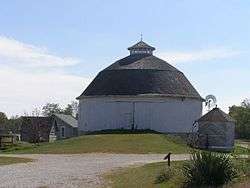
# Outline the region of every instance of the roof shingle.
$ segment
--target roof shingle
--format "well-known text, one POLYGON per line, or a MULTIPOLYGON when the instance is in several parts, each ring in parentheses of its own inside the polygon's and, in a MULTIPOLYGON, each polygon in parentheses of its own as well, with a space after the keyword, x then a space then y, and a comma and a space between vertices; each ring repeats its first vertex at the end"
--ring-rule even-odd
POLYGON ((74 117, 70 115, 60 114, 52 114, 54 115, 58 118, 60 119, 69 125, 73 127, 78 127, 77 121, 74 117))
POLYGON ((217 122, 234 122, 236 121, 227 114, 218 108, 217 107, 213 109, 196 121, 200 122, 204 121, 217 122))
MULTIPOLYGON (((174 96, 196 98, 199 100, 203 100, 199 94, 196 90, 188 80, 183 73, 165 61, 156 57, 151 54, 144 53, 139 53, 135 54, 132 54, 128 56, 117 61, 99 73, 95 78, 85 90, 77 99, 87 96, 97 96, 120 95, 149 95, 174 96)), ((133 48, 139 46, 150 46, 142 41, 129 48, 133 48)))

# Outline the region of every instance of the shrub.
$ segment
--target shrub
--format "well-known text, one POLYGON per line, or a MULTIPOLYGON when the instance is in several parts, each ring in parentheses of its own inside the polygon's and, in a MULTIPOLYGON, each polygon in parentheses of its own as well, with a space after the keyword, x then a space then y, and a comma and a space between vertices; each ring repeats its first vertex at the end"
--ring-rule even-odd
POLYGON ((183 168, 183 172, 186 179, 188 185, 197 186, 202 186, 200 185, 207 186, 215 186, 222 185, 230 181, 235 178, 237 174, 232 162, 230 158, 227 154, 222 154, 210 152, 206 152, 204 151, 202 152, 197 152, 192 155, 192 157, 191 161, 186 163, 183 168))
POLYGON ((167 181, 171 178, 176 174, 176 171, 171 167, 167 167, 167 168, 161 171, 160 172, 157 176, 155 180, 155 183, 158 184, 162 183, 167 181))
POLYGON ((243 159, 237 158, 235 158, 234 163, 234 164, 238 170, 240 172, 238 172, 241 178, 242 177, 250 177, 250 158, 243 159))

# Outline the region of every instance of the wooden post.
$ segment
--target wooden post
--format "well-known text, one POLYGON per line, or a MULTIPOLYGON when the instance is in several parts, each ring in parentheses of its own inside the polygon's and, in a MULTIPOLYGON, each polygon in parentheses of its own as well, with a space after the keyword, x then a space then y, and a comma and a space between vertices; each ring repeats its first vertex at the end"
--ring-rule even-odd
POLYGON ((164 160, 168 160, 168 166, 170 166, 170 161, 171 161, 170 157, 172 153, 170 151, 164 158, 164 160))

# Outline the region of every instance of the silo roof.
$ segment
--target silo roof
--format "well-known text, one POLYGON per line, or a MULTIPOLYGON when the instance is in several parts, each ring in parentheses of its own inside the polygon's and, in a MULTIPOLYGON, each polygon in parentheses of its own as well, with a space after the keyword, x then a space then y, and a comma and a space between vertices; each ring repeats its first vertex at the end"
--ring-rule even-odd
POLYGON ((200 122, 204 121, 217 122, 235 122, 235 120, 227 114, 220 109, 216 107, 217 108, 212 109, 211 111, 204 115, 199 119, 196 121, 200 122))

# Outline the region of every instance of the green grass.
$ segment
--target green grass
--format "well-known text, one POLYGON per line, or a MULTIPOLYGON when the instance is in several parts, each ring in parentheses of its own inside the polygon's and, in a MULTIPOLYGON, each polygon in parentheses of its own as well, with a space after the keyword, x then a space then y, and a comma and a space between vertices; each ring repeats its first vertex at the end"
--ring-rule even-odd
POLYGON ((233 154, 240 155, 250 155, 250 149, 248 148, 243 147, 236 145, 234 150, 233 153, 233 154))
POLYGON ((176 154, 183 153, 188 153, 188 148, 185 143, 182 139, 176 136, 169 136, 162 134, 155 134, 149 133, 147 134, 110 134, 88 135, 82 136, 65 140, 57 141, 53 143, 42 143, 38 145, 30 144, 21 144, 14 147, 8 148, 0 152, 3 153, 22 153, 20 154, 29 153, 54 154, 72 154, 100 152, 103 153, 117 153, 136 154, 159 153, 166 153, 171 152, 176 154))
POLYGON ((139 167, 131 167, 117 170, 112 172, 105 175, 104 176, 105 181, 106 179, 106 183, 105 187, 120 188, 171 188, 182 187, 183 183, 184 180, 180 170, 182 166, 183 162, 173 162, 171 163, 172 167, 178 169, 179 173, 172 178, 171 177, 169 181, 159 184, 155 183, 156 178, 159 173, 163 171, 167 167, 165 162, 161 162, 159 163, 155 163, 149 164, 139 167))
MULTIPOLYGON (((164 162, 148 164, 143 166, 137 167, 131 167, 115 170, 111 172, 104 175, 104 179, 106 183, 103 187, 120 188, 128 188, 126 187, 133 188, 177 188, 185 186, 185 179, 182 173, 182 167, 185 161, 181 161, 177 162, 172 162, 171 165, 172 168, 176 169, 177 173, 171 178, 167 181, 159 184, 155 183, 156 178, 159 174, 161 172, 166 168, 166 163, 164 162)), ((245 182, 250 182, 250 159, 235 159, 234 164, 238 170, 239 176, 232 182, 225 186, 226 187, 237 188, 248 183, 245 182)))
MULTIPOLYGON (((173 136, 156 133, 148 132, 149 133, 143 132, 135 133, 127 132, 129 133, 116 131, 109 135, 108 132, 104 132, 88 135, 78 137, 54 142, 55 143, 40 143, 39 145, 26 143, 20 143, 15 146, 1 150, 0 149, 0 153, 28 154, 69 154, 92 153, 113 153, 136 154, 160 153, 165 154, 171 152, 175 154, 185 153, 189 153, 190 148, 186 144, 184 140, 177 136, 173 136)), ((250 155, 250 149, 247 149, 240 146, 236 146, 233 154, 243 154, 250 155)))
POLYGON ((12 157, 0 157, 0 165, 6 165, 20 163, 24 163, 31 162, 34 160, 26 158, 12 157))

